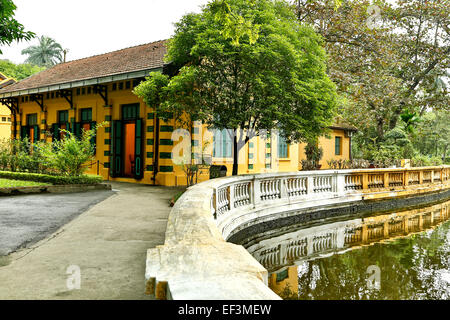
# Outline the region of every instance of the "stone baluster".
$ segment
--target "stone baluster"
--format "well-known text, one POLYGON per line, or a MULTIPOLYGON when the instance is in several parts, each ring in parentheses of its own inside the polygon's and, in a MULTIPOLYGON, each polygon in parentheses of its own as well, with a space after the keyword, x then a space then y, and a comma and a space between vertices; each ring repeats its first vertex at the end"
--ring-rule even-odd
POLYGON ((253 195, 253 206, 254 208, 261 203, 261 180, 254 178, 253 181, 252 185, 253 195))

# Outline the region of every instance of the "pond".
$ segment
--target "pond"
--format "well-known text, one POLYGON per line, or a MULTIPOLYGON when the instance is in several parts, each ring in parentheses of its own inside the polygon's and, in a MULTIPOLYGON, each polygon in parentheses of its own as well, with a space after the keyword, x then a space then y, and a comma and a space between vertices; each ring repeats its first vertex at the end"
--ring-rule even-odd
POLYGON ((261 239, 246 249, 269 271, 269 287, 284 299, 319 300, 340 299, 450 299, 450 223, 449 219, 450 201, 406 211, 387 213, 362 218, 323 224, 305 228, 293 227, 267 239, 261 239))

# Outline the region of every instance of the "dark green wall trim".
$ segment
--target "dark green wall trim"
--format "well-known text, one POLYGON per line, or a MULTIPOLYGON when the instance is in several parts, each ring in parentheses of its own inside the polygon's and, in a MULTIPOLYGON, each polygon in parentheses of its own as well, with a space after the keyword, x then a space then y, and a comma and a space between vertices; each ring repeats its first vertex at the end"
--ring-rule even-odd
POLYGON ((153 158, 153 152, 147 152, 147 158, 153 158))
POLYGON ((249 159, 253 159, 254 155, 253 153, 249 153, 248 156, 249 159))
POLYGON ((173 166, 160 166, 160 172, 173 172, 173 166))
POLYGON ((111 131, 111 127, 105 127, 105 133, 110 133, 111 131))
POLYGON ((42 119, 41 122, 41 124, 46 124, 46 119, 42 119))
POLYGON ((147 132, 153 132, 154 131, 154 127, 152 126, 147 126, 147 132))
POLYGON ((153 170, 153 165, 147 165, 146 167, 146 171, 153 171, 154 169, 153 170))
POLYGON ((162 125, 161 127, 160 125, 160 132, 173 132, 173 126, 166 125, 162 125))
POLYGON ((153 113, 148 113, 147 115, 147 119, 154 119, 154 113, 152 112, 153 113))
POLYGON ((108 168, 109 170, 110 166, 110 163, 109 162, 105 162, 104 164, 104 168, 108 168))
POLYGON ((153 145, 154 143, 154 139, 147 139, 147 145, 153 145))
POLYGON ((112 120, 112 116, 110 115, 105 115, 105 121, 111 121, 112 120))
POLYGON ((248 169, 252 170, 254 167, 254 165, 252 164, 248 164, 248 169))
POLYGON ((160 139, 160 145, 173 145, 173 141, 170 139, 160 139))
POLYGON ((104 144, 107 145, 111 145, 111 139, 105 139, 104 144))
POLYGON ((160 159, 171 159, 172 155, 172 153, 170 152, 160 152, 160 159))
POLYGON ((110 156, 111 155, 110 150, 105 150, 104 152, 104 156, 110 156))

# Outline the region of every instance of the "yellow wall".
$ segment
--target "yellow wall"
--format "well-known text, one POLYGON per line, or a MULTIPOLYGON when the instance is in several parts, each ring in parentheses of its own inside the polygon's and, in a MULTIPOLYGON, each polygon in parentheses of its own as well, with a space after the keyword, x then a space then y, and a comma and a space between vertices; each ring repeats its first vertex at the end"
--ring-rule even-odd
MULTIPOLYGON (((73 117, 76 122, 80 122, 81 108, 92 108, 92 120, 101 123, 109 119, 118 121, 121 117, 121 104, 140 103, 140 116, 144 123, 144 179, 138 180, 131 178, 111 178, 109 175, 111 143, 110 121, 97 131, 97 141, 96 158, 90 165, 89 173, 96 174, 97 172, 106 179, 113 180, 153 184, 153 167, 156 156, 154 151, 156 130, 153 109, 145 105, 143 101, 131 92, 132 88, 112 91, 112 84, 108 84, 108 106, 98 94, 88 93, 86 86, 84 94, 77 95, 77 90, 73 89, 73 110, 64 98, 44 94, 44 112, 36 102, 31 102, 27 97, 19 98, 19 112, 18 120, 21 125, 26 125, 26 118, 27 114, 37 113, 41 140, 51 141, 51 137, 45 132, 50 130, 52 124, 57 122, 58 111, 69 110, 69 123, 73 117), (97 160, 99 164, 97 169, 97 160)), ((292 144, 288 146, 288 159, 278 159, 277 135, 272 134, 270 138, 264 140, 259 137, 255 137, 248 143, 239 152, 239 174, 287 171, 296 171, 301 169, 300 161, 306 158, 303 150, 304 144, 292 144)), ((323 168, 327 167, 326 160, 343 158, 348 159, 349 152, 348 141, 343 130, 332 130, 331 139, 321 138, 320 143, 324 150, 324 156, 321 162, 323 168), (343 137, 343 156, 334 156, 334 135, 339 135, 343 137)), ((159 158, 158 163, 159 171, 156 176, 156 184, 172 186, 179 185, 186 185, 186 177, 181 166, 175 165, 171 159, 159 158)), ((202 146, 194 147, 194 152, 212 154, 212 133, 204 126, 196 125, 192 136, 192 140, 203 140, 202 146)), ((160 128, 165 130, 159 132, 159 139, 165 140, 169 145, 159 144, 159 154, 163 153, 167 156, 179 142, 175 141, 171 146, 172 132, 168 128, 176 129, 176 124, 173 119, 166 122, 160 121, 160 128)), ((224 159, 214 158, 212 164, 227 167, 227 175, 231 175, 233 158, 224 159)), ((199 176, 199 182, 209 178, 209 172, 205 170, 199 176)), ((16 135, 20 136, 20 127, 18 126, 16 135)), ((128 81, 122 81, 123 89, 128 81)), ((128 80, 131 86, 132 80, 128 80)))
POLYGON ((11 117, 11 113, 8 107, 7 107, 0 103, 0 140, 2 139, 6 139, 11 137, 11 121, 10 123, 11 117))

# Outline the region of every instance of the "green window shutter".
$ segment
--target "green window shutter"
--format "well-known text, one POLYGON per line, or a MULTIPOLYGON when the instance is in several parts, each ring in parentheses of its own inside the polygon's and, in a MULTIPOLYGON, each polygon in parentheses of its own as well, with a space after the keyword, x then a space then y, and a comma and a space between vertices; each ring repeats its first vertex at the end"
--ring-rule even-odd
POLYGON ((335 137, 335 155, 341 155, 341 137, 335 137))
POLYGON ((34 134, 33 141, 38 142, 40 139, 40 133, 39 126, 37 125, 32 126, 34 127, 34 134))
POLYGON ((59 124, 55 123, 53 124, 52 125, 51 131, 52 135, 52 141, 58 141, 60 136, 59 131, 59 124))
POLYGON ((120 120, 113 120, 112 123, 112 153, 111 176, 116 177, 121 175, 122 171, 122 123, 120 120))
POLYGON ((142 179, 144 170, 143 141, 143 120, 141 119, 137 119, 136 122, 135 131, 136 129, 135 136, 135 178, 138 179, 142 179))
POLYGON ((76 138, 81 139, 82 137, 81 127, 81 123, 79 122, 75 122, 74 125, 74 134, 76 138))
MULTIPOLYGON (((97 134, 96 131, 91 139, 90 143, 94 146, 94 156, 96 153, 96 142, 97 134)), ((96 125, 96 123, 97 122, 93 121, 91 122, 90 123, 90 130, 95 129, 96 125)))
POLYGON ((22 139, 26 139, 24 138, 28 135, 27 131, 28 133, 28 127, 26 126, 21 126, 20 131, 20 138, 22 139))
POLYGON ((75 134, 75 118, 71 118, 70 132, 73 134, 75 134))

